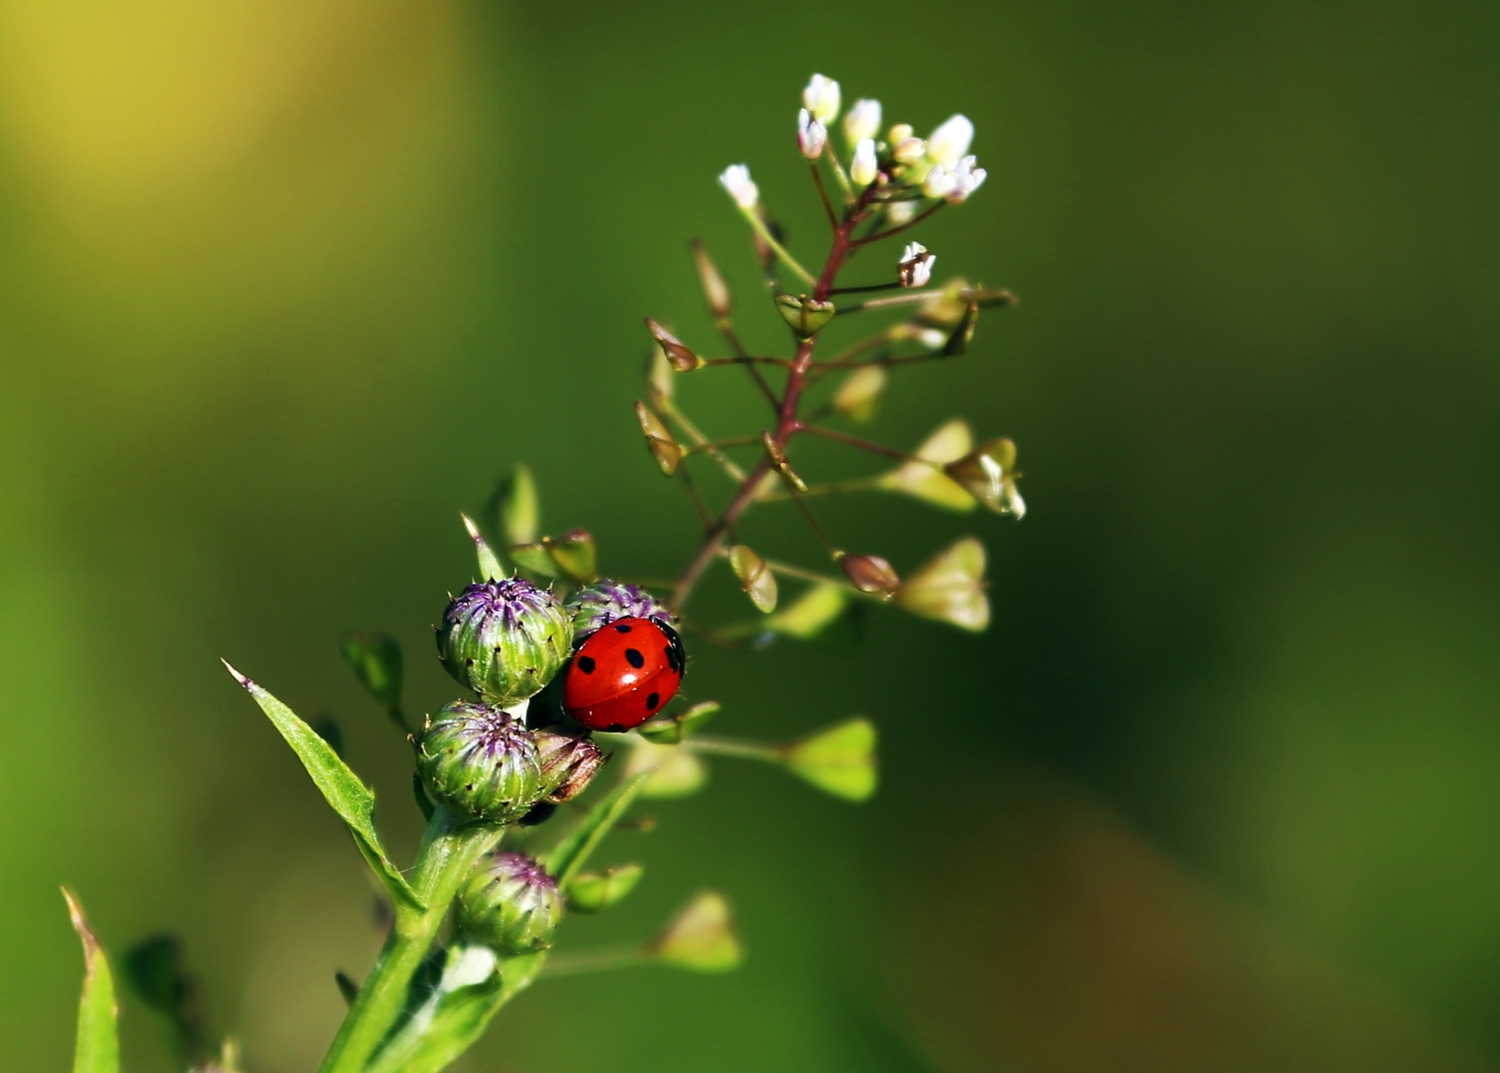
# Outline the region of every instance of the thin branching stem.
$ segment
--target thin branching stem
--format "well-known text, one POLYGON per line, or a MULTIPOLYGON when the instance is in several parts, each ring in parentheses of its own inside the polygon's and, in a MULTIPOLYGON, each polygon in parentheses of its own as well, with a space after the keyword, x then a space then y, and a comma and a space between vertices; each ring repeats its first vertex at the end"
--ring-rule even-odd
POLYGON ((842 443, 855 448, 905 461, 924 461, 908 453, 841 432, 814 425, 802 425, 799 430, 819 437, 842 443))
POLYGON ((837 214, 829 198, 819 169, 816 161, 810 161, 810 172, 821 202, 825 210, 829 224, 831 229, 836 232, 839 226, 837 214))
POLYGON ((855 241, 855 246, 863 246, 899 234, 924 222, 944 206, 947 201, 938 201, 927 209, 921 212, 910 221, 892 228, 865 236, 855 241))

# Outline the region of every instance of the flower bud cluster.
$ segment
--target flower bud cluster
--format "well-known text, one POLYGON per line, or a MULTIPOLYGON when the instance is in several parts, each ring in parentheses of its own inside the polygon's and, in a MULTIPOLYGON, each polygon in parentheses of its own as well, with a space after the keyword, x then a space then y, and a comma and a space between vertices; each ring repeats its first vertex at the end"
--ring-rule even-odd
POLYGON ((537 951, 548 947, 565 910, 564 900, 556 882, 539 862, 523 853, 495 853, 480 863, 457 896, 457 921, 460 932, 467 938, 484 944, 501 957, 513 957, 537 951))

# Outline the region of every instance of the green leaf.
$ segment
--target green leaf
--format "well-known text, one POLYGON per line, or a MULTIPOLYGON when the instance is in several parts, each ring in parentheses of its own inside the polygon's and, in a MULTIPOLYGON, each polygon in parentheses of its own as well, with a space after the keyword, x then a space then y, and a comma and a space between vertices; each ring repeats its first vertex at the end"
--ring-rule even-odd
POLYGON ((179 1063, 185 1068, 199 1066, 208 1061, 211 1051, 198 1000, 198 981, 187 969, 181 941, 176 935, 165 934, 148 937, 131 947, 123 958, 122 975, 144 1004, 168 1020, 172 1030, 172 1037, 179 1063))
POLYGON ((586 861, 588 857, 635 800, 652 774, 648 771, 624 778, 603 798, 590 811, 578 825, 547 853, 543 862, 549 874, 554 876, 560 889, 566 894, 573 878, 586 861))
POLYGON ((439 1073, 469 1049, 483 1034, 492 1019, 507 1002, 533 983, 549 955, 545 951, 500 961, 498 974, 480 983, 456 988, 440 995, 432 1008, 407 1023, 368 1067, 369 1073, 439 1073))
POLYGON ((874 793, 878 781, 875 756, 876 730, 867 718, 856 717, 821 731, 786 748, 785 761, 789 769, 811 784, 831 794, 853 801, 863 801, 874 793))
POLYGON ((701 893, 686 905, 647 948, 647 955, 661 962, 692 971, 704 973, 721 973, 736 969, 743 959, 743 951, 734 927, 732 912, 724 895, 709 889, 701 893))
POLYGON ((475 546, 481 581, 502 579, 509 576, 475 524, 467 515, 461 515, 464 524, 475 546))
POLYGON ((539 543, 525 543, 512 546, 509 553, 512 561, 521 568, 535 574, 549 578, 558 576, 558 569, 546 545, 539 543))
POLYGON ((82 943, 85 959, 85 973, 80 1001, 73 1073, 118 1073, 120 1067, 117 1019, 118 1011, 112 974, 102 947, 88 926, 82 907, 75 895, 65 887, 62 892, 67 903, 72 923, 82 943))
POLYGON ((399 713, 403 680, 403 666, 401 648, 395 638, 387 634, 376 632, 358 631, 344 636, 340 646, 341 653, 359 681, 379 704, 389 712, 399 713))
POLYGON ((689 796, 703 789, 707 782, 709 774, 707 765, 697 756, 684 747, 673 745, 657 745, 645 740, 635 740, 625 770, 625 778, 642 772, 649 777, 641 792, 641 797, 649 799, 674 799, 689 796))
POLYGON ((592 535, 584 529, 575 529, 557 538, 543 537, 543 543, 557 568, 570 579, 578 583, 587 584, 598 580, 596 547, 592 535))
POLYGON ((596 913, 612 906, 625 898, 636 887, 643 875, 644 867, 636 862, 608 868, 603 874, 580 872, 574 878, 569 891, 568 904, 570 909, 583 913, 596 913))
POLYGON ((508 545, 536 542, 540 527, 540 514, 539 497, 533 476, 527 465, 516 463, 508 475, 500 480, 487 506, 487 519, 492 526, 492 532, 499 534, 508 545))
POLYGON ((282 702, 225 662, 225 666, 236 680, 247 690, 296 754, 327 802, 348 826, 361 852, 395 898, 423 911, 427 908, 385 852, 373 822, 374 794, 337 755, 333 748, 282 702))
POLYGON ((655 744, 666 745, 676 744, 700 730, 722 709, 718 701, 706 701, 695 705, 672 717, 652 720, 638 728, 639 735, 646 740, 655 744))

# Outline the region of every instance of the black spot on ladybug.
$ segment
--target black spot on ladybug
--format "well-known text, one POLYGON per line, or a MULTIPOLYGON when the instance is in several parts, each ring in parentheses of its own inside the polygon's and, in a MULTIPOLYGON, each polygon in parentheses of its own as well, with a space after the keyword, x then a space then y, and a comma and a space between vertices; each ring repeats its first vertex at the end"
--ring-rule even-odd
POLYGON ((622 633, 628 633, 632 632, 632 628, 630 625, 621 623, 615 625, 616 631, 622 633))
POLYGON ((645 659, 643 654, 638 650, 634 648, 627 648, 624 653, 626 661, 633 667, 637 669, 643 668, 645 664, 645 659))
POLYGON ((647 711, 655 710, 660 702, 659 693, 653 692, 648 695, 646 702, 647 711))
POLYGON ((577 664, 580 670, 586 674, 591 674, 595 670, 596 662, 592 657, 587 656, 583 656, 578 659, 577 664))

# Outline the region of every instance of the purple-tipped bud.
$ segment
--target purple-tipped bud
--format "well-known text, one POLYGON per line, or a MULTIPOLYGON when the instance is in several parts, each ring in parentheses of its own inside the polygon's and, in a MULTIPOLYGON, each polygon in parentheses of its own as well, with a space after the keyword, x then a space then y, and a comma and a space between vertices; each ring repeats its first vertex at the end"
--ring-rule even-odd
POLYGON ((499 853, 483 859, 467 881, 458 896, 458 925, 463 934, 490 947, 501 957, 513 957, 547 948, 564 912, 564 900, 555 881, 535 859, 521 853, 499 853))
POLYGON ((599 768, 609 759, 588 736, 567 734, 550 731, 539 731, 534 734, 541 765, 541 777, 543 800, 553 804, 563 803, 584 792, 599 768))
POLYGON ((541 760, 534 736, 517 720, 498 707, 456 701, 443 707, 428 723, 419 740, 417 763, 422 782, 433 799, 462 819, 505 824, 518 822, 542 796, 543 789, 541 760))
POLYGON ((491 702, 505 707, 536 694, 552 679, 571 653, 572 623, 553 593, 517 577, 471 584, 449 604, 436 636, 440 659, 450 675, 491 702))
POLYGON ((675 617, 660 601, 636 585, 602 579, 594 584, 580 588, 569 596, 564 607, 571 613, 575 643, 580 643, 598 629, 622 618, 643 618, 674 629, 677 625, 675 617))

